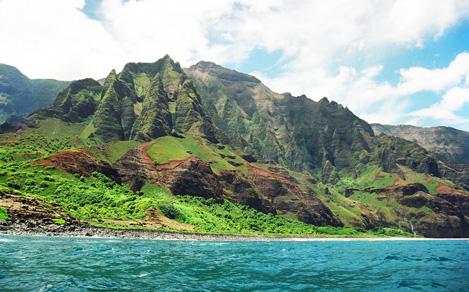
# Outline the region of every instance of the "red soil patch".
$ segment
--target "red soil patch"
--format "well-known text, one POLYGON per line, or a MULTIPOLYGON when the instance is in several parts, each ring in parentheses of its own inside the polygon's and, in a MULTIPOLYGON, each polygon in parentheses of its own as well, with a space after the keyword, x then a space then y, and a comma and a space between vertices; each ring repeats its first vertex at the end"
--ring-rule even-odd
POLYGON ((54 154, 49 157, 45 159, 40 160, 36 160, 35 163, 46 166, 55 167, 61 170, 71 173, 77 173, 84 176, 91 176, 93 172, 97 171, 102 173, 112 178, 117 178, 117 173, 106 163, 98 160, 81 151, 73 150, 66 150, 54 154))
POLYGON ((153 163, 153 160, 148 153, 148 147, 151 145, 148 143, 143 145, 138 148, 139 152, 139 156, 140 156, 144 163, 152 169, 156 168, 155 167, 153 163))
POLYGON ((35 163, 40 164, 46 166, 55 166, 62 169, 62 166, 67 166, 63 168, 76 167, 79 162, 83 162, 85 161, 89 163, 99 164, 99 161, 85 153, 80 151, 74 150, 66 150, 54 154, 49 157, 45 159, 40 160, 36 160, 35 163))
POLYGON ((11 143, 11 142, 15 142, 19 141, 19 140, 21 136, 17 131, 14 136, 4 138, 3 140, 2 138, 2 142, 11 143))
POLYGON ((174 169, 178 167, 182 164, 188 161, 195 161, 199 159, 193 156, 191 156, 187 158, 182 160, 173 160, 167 163, 157 165, 156 168, 157 171, 165 171, 174 169))
POLYGON ((248 164, 249 169, 253 172, 254 176, 257 175, 274 179, 279 181, 285 184, 289 185, 293 185, 293 182, 285 177, 279 174, 274 173, 257 166, 252 164, 248 164))
POLYGON ((467 195, 467 194, 459 190, 457 190, 453 188, 443 184, 439 184, 436 189, 438 193, 443 193, 447 194, 451 193, 454 194, 467 195))
POLYGON ((404 186, 405 184, 401 177, 398 177, 395 183, 395 186, 404 186))

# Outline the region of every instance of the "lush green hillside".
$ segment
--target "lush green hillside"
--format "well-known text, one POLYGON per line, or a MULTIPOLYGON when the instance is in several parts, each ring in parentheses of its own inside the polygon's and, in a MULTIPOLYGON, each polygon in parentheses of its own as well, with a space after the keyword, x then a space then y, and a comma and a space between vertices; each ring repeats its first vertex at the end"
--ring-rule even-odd
MULTIPOLYGON (((51 107, 37 112, 15 125, 4 126, 0 142, 1 165, 0 182, 3 192, 37 198, 67 214, 60 216, 52 214, 50 218, 68 221, 77 219, 95 225, 122 228, 165 229, 181 231, 256 234, 339 235, 359 236, 380 234, 395 235, 415 234, 438 237, 454 237, 469 236, 469 195, 458 177, 462 173, 440 161, 414 142, 387 135, 375 136, 370 125, 342 106, 325 98, 317 102, 301 96, 274 93, 256 78, 207 62, 201 62, 185 70, 168 56, 153 63, 128 63, 119 74, 113 69, 102 84, 92 79, 85 79, 72 82, 60 92, 51 107)), ((9 218, 6 222, 15 223, 16 218, 9 218)))
MULTIPOLYGON (((135 192, 98 172, 93 172, 90 177, 68 173, 47 163, 52 153, 59 153, 63 150, 82 147, 82 142, 72 143, 66 133, 74 133, 69 124, 53 120, 48 120, 43 122, 40 128, 54 129, 55 135, 49 138, 44 137, 37 129, 25 131, 20 136, 2 135, 0 155, 0 192, 41 199, 50 204, 59 204, 68 215, 94 225, 115 228, 135 228, 191 232, 260 235, 348 236, 409 235, 393 229, 377 229, 367 232, 353 228, 317 227, 294 220, 270 214, 265 214, 244 206, 226 201, 220 204, 213 200, 187 196, 174 196, 163 188, 149 184, 144 186, 141 191, 135 192)), ((1 208, 0 213, 0 220, 8 220, 8 210, 1 208)), ((55 222, 59 224, 68 224, 58 216, 55 222)), ((109 145, 110 149, 117 146, 109 145)), ((74 153, 80 153, 76 149, 74 153)))
POLYGON ((257 79, 249 75, 230 70, 209 62, 200 62, 185 71, 193 79, 200 94, 206 111, 214 123, 221 131, 220 139, 226 143, 234 145, 263 160, 277 162, 291 169, 299 171, 305 170, 327 182, 336 183, 342 175, 346 176, 364 170, 369 163, 376 163, 388 170, 397 171, 396 158, 405 157, 400 163, 417 170, 437 175, 437 170, 431 168, 434 160, 424 151, 414 144, 406 145, 401 141, 392 141, 400 146, 394 147, 395 156, 389 157, 383 154, 382 144, 390 144, 389 140, 375 137, 370 125, 353 114, 350 110, 335 102, 324 98, 316 102, 304 96, 295 97, 288 93, 280 94, 273 92, 257 79))

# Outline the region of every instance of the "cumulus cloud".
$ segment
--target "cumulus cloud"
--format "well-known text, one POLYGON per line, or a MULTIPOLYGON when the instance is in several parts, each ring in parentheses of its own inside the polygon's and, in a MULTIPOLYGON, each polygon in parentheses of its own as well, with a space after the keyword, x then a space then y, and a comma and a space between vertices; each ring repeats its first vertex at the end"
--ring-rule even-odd
POLYGON ((0 35, 2 42, 0 49, 0 62, 16 66, 32 77, 53 77, 63 79, 72 79, 87 76, 101 76, 112 67, 118 53, 118 44, 106 31, 101 23, 90 19, 80 10, 84 5, 84 0, 59 1, 47 0, 43 1, 25 0, 1 0, 0 5, 0 35))
MULTIPOLYGON (((316 100, 326 95, 343 103, 359 115, 372 121, 398 123, 407 117, 402 114, 412 101, 404 98, 418 92, 429 91, 444 96, 454 87, 466 88, 469 83, 468 67, 469 59, 468 54, 461 54, 446 68, 436 69, 417 67, 400 69, 400 81, 397 85, 381 81, 377 78, 383 69, 385 57, 393 51, 425 46, 425 39, 438 39, 449 28, 469 15, 469 2, 465 0, 432 1, 420 0, 395 0, 385 1, 363 0, 354 1, 342 0, 319 1, 297 0, 203 0, 197 1, 103 0, 91 20, 83 11, 85 0, 0 0, 0 34, 2 41, 0 48, 0 62, 15 65, 31 77, 49 77, 61 79, 74 79, 88 77, 100 78, 105 76, 111 68, 120 69, 128 61, 153 61, 167 53, 186 67, 203 58, 223 64, 240 64, 256 49, 280 53, 283 61, 278 75, 274 77, 256 73, 267 85, 280 92, 289 91, 297 95, 304 93, 316 100), (378 60, 368 68, 351 67, 349 60, 364 59, 369 55, 378 60)), ((417 122, 423 111, 407 116, 417 122)))
POLYGON ((68 80, 89 77, 102 78, 113 68, 120 69, 128 61, 154 61, 167 53, 186 65, 202 57, 224 63, 227 48, 218 44, 209 45, 208 27, 212 26, 212 21, 230 9, 232 1, 203 0, 199 1, 125 1, 104 0, 96 13, 100 20, 90 19, 83 11, 85 0, 0 0, 0 35, 2 42, 0 49, 0 62, 17 66, 30 77, 41 78, 48 77, 68 80))
POLYGON ((417 123, 423 119, 427 118, 448 124, 460 126, 465 128, 465 127, 469 126, 469 118, 464 116, 458 115, 458 111, 459 111, 463 108, 465 104, 469 104, 469 88, 455 87, 447 91, 444 95, 440 101, 426 108, 421 109, 410 113, 411 116, 416 118, 417 123))
POLYGON ((464 80, 466 80, 466 84, 469 77, 469 53, 466 52, 458 54, 454 60, 447 67, 439 69, 431 69, 419 67, 413 67, 406 69, 400 69, 401 82, 400 86, 403 94, 409 94, 421 91, 430 91, 438 93, 452 86, 459 84, 464 80))

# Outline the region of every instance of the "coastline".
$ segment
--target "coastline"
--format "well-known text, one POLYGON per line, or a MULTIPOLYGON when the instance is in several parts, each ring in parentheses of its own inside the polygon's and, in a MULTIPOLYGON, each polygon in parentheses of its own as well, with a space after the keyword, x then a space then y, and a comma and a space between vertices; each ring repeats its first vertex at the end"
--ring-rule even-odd
POLYGON ((184 233, 163 231, 134 229, 117 229, 103 228, 87 227, 74 230, 49 230, 25 229, 21 230, 15 229, 0 229, 0 236, 22 236, 45 237, 89 238, 116 239, 127 239, 185 241, 221 241, 268 242, 272 241, 289 242, 311 242, 334 241, 417 241, 440 240, 464 240, 469 241, 469 238, 435 238, 413 237, 313 237, 287 236, 283 237, 269 236, 218 234, 190 233, 184 233))

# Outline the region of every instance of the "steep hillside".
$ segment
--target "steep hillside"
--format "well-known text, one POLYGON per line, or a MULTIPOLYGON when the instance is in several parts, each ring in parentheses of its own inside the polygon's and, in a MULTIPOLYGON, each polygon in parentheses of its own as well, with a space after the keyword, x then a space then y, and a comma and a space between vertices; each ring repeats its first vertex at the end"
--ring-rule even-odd
POLYGON ((458 164, 465 164, 469 165, 469 132, 459 130, 449 127, 430 127, 426 128, 407 125, 390 125, 372 124, 373 131, 377 135, 383 133, 387 135, 399 137, 416 143, 435 155, 438 159, 458 164))
POLYGON ((459 186, 465 186, 460 171, 436 159, 427 150, 413 142, 389 135, 375 135, 370 125, 339 104, 326 98, 316 102, 302 96, 275 93, 254 77, 221 67, 213 63, 201 62, 184 71, 178 63, 167 56, 153 63, 127 63, 121 72, 111 71, 103 82, 87 79, 75 81, 60 92, 50 108, 37 111, 16 125, 9 124, 2 126, 0 160, 0 184, 8 193, 17 192, 57 204, 70 216, 94 225, 122 228, 168 229, 184 231, 220 232, 327 234, 331 235, 400 234, 407 232, 430 236, 467 236, 469 232, 469 195, 459 186))
POLYGON ((401 138, 418 144, 431 153, 431 155, 440 160, 440 172, 445 176, 465 187, 469 189, 469 133, 449 127, 432 127, 426 128, 407 125, 399 125, 395 126, 389 125, 372 124, 372 128, 376 135, 383 134, 401 138))
POLYGON ((3 64, 0 64, 0 125, 9 119, 17 119, 27 115, 33 111, 42 108, 50 106, 53 102, 58 92, 62 90, 67 84, 67 82, 48 79, 30 79, 24 75, 15 67, 3 64))
POLYGON ((106 78, 101 92, 100 101, 92 120, 88 128, 87 137, 105 142, 113 140, 126 140, 133 139, 146 141, 166 135, 178 135, 178 133, 190 133, 203 136, 214 141, 214 130, 210 120, 206 116, 201 106, 201 102, 198 94, 193 86, 192 81, 187 79, 179 64, 174 62, 168 55, 154 63, 128 63, 118 75, 114 70, 106 78))
POLYGON ((389 144, 388 138, 375 137, 370 125, 356 116, 351 111, 337 103, 324 98, 316 102, 304 96, 295 97, 288 93, 278 94, 272 91, 254 77, 225 68, 210 62, 200 62, 186 70, 187 74, 196 81, 196 86, 201 95, 204 107, 217 128, 222 130, 223 135, 220 139, 226 143, 237 146, 261 160, 279 163, 291 169, 299 171, 305 170, 327 182, 337 182, 341 176, 354 176, 365 168, 368 163, 378 164, 388 170, 397 170, 397 161, 416 170, 438 175, 438 171, 435 160, 417 145, 394 139, 392 147, 394 155, 389 155, 381 146, 389 144))

